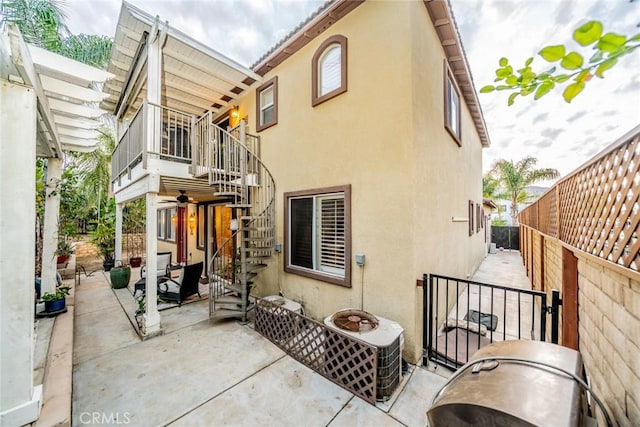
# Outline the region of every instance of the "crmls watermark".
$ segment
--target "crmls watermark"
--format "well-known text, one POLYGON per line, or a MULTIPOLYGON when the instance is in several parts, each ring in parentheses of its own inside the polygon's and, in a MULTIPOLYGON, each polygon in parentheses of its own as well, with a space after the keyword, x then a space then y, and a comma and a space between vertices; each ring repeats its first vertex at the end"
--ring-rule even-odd
POLYGON ((107 424, 110 425, 125 425, 131 423, 130 413, 126 412, 122 413, 89 412, 88 412, 82 412, 80 415, 79 420, 81 424, 86 425, 86 424, 93 425, 107 424))

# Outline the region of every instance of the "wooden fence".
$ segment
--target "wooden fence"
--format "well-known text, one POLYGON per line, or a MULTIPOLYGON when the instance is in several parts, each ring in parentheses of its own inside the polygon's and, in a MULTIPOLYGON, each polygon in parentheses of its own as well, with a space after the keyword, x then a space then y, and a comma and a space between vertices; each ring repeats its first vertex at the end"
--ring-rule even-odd
POLYGON ((526 225, 587 253, 635 271, 640 271, 640 240, 638 236, 640 230, 640 125, 585 165, 560 181, 538 200, 520 213, 519 218, 520 224, 526 225))

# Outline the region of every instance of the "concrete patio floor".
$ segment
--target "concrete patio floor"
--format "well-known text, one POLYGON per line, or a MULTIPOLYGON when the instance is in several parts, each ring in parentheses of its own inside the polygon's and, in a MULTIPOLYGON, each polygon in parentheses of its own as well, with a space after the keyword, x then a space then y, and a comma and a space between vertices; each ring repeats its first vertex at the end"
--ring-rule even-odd
MULTIPOLYGON (((100 271, 83 278, 75 290, 75 330, 73 364, 72 425, 90 425, 95 424, 145 426, 173 425, 178 426, 244 425, 301 426, 425 426, 427 410, 433 395, 445 383, 450 371, 438 367, 437 374, 422 367, 413 367, 401 385, 402 389, 387 411, 369 404, 287 356, 284 352, 253 330, 252 325, 242 325, 235 321, 208 322, 208 301, 199 301, 161 312, 164 334, 151 340, 141 341, 125 311, 131 310, 130 291, 126 289, 112 290, 107 275, 100 271)), ((485 263, 501 263, 497 256, 490 255, 478 272, 493 268, 485 263)), ((521 263, 507 269, 522 267, 521 263)))

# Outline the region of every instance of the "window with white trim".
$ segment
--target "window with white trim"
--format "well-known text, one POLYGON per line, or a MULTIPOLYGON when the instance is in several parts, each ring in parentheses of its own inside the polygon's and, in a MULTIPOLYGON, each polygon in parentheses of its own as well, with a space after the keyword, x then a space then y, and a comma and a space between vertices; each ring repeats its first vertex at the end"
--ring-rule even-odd
POLYGON ((278 95, 277 86, 277 75, 259 87, 256 91, 257 98, 256 103, 257 126, 256 127, 257 131, 261 131, 273 125, 277 124, 278 115, 277 100, 278 95))
POLYGON ((345 286, 350 286, 350 186, 343 186, 324 189, 290 193, 285 193, 286 212, 285 225, 287 234, 286 245, 286 271, 345 286))
POLYGON ((461 131, 461 107, 460 94, 452 72, 445 60, 444 75, 445 73, 445 89, 444 93, 445 101, 445 127, 454 139, 458 146, 462 146, 461 131))

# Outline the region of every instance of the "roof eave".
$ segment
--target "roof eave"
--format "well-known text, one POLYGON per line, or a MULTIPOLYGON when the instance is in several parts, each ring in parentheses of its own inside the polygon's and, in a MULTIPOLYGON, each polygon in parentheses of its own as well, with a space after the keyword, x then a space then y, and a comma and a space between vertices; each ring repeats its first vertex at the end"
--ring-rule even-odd
POLYGON ((462 91, 463 96, 472 116, 474 124, 480 138, 480 141, 483 147, 490 147, 490 141, 483 114, 474 84, 467 58, 455 22, 448 0, 423 0, 438 36, 450 66, 458 84, 462 91), (452 34, 453 38, 445 38, 445 34, 452 34))

